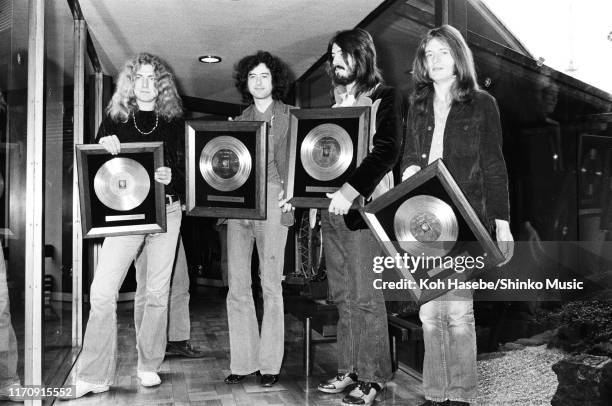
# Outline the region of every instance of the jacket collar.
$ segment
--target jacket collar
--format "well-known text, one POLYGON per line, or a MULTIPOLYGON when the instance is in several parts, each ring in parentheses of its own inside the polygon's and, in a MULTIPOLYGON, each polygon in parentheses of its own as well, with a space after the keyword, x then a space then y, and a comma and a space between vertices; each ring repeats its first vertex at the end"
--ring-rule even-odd
MULTIPOLYGON (((282 101, 278 100, 274 100, 272 108, 272 115, 275 116, 279 115, 285 112, 286 108, 284 107, 286 106, 282 101)), ((251 120, 254 118, 256 111, 255 103, 251 103, 243 112, 242 116, 247 120, 251 120)))

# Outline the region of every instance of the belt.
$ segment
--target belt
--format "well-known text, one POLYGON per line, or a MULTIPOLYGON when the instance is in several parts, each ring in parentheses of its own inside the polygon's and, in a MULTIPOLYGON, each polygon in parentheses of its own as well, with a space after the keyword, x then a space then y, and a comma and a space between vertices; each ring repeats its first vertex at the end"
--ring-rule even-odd
POLYGON ((165 203, 169 205, 175 202, 179 201, 179 200, 178 196, 174 195, 170 195, 166 194, 165 197, 165 203))

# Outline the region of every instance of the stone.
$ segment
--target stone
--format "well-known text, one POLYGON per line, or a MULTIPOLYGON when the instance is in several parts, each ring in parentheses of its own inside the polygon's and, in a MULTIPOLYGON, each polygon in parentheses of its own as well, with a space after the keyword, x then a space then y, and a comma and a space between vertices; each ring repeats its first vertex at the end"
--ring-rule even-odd
POLYGON ((576 405, 585 406, 608 406, 612 404, 612 360, 610 357, 585 354, 579 354, 566 357, 552 366, 553 371, 557 374, 558 384, 557 390, 551 402, 551 406, 572 406, 576 405))

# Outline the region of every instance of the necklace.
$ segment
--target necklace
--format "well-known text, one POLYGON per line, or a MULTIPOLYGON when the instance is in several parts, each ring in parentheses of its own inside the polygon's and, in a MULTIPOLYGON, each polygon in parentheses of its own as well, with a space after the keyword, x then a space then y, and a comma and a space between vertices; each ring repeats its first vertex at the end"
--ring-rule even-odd
POLYGON ((155 115, 156 119, 155 124, 151 130, 147 132, 145 132, 139 129, 136 123, 135 114, 135 113, 132 114, 133 120, 134 125, 136 129, 140 134, 144 135, 148 135, 150 134, 157 128, 158 124, 158 115, 156 111, 155 115))

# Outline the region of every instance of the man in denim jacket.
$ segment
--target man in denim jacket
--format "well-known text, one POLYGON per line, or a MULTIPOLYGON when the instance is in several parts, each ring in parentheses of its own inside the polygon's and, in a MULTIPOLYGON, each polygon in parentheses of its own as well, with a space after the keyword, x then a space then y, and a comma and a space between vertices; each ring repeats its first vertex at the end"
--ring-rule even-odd
POLYGON ((267 170, 267 220, 229 219, 227 235, 229 291, 227 297, 227 308, 230 340, 231 374, 224 379, 227 384, 234 384, 243 380, 246 376, 257 372, 261 373, 261 384, 267 388, 277 383, 284 352, 284 312, 282 292, 282 283, 287 226, 292 224, 292 213, 282 213, 278 205, 286 170, 287 135, 289 127, 289 107, 281 101, 285 94, 289 84, 287 67, 280 59, 263 50, 240 60, 236 66, 234 76, 237 89, 241 92, 244 101, 252 104, 235 120, 246 121, 264 121, 269 123, 267 170), (259 269, 264 303, 264 313, 260 334, 251 289, 251 259, 254 241, 257 245, 260 265, 259 269))

